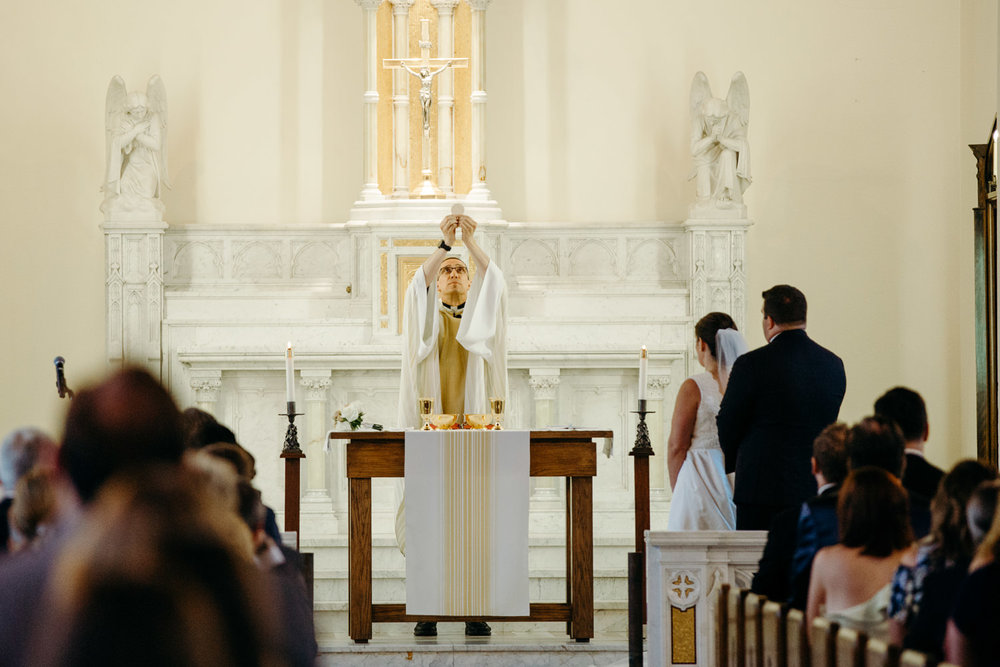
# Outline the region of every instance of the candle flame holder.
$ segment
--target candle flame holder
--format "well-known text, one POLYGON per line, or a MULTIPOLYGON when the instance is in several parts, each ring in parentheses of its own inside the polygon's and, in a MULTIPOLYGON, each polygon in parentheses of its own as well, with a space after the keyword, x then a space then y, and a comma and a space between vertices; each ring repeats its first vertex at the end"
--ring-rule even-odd
POLYGON ((295 455, 303 454, 298 441, 297 434, 297 428, 294 423, 295 417, 304 415, 304 413, 296 413, 295 401, 286 402, 286 413, 280 413, 280 416, 284 416, 288 418, 288 423, 282 451, 282 455, 290 454, 295 455))

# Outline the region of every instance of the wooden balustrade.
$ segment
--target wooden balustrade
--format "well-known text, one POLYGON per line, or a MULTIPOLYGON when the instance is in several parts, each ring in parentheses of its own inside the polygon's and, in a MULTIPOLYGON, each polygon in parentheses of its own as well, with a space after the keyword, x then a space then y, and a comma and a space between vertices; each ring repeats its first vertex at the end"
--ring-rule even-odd
MULTIPOLYGON (((934 664, 929 656, 915 651, 904 650, 880 640, 868 639, 864 633, 841 627, 825 618, 818 618, 807 628, 804 612, 723 583, 717 592, 715 621, 718 634, 716 644, 720 664, 730 667, 925 667, 934 664)), ((937 667, 954 667, 942 662, 937 667)))

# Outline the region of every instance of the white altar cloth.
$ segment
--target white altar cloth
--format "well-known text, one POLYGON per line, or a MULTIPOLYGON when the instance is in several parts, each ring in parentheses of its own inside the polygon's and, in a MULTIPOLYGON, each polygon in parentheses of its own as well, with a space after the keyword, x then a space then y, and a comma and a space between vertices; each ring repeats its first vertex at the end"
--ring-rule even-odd
POLYGON ((529 431, 444 430, 407 432, 405 438, 406 521, 407 546, 406 561, 406 613, 413 615, 485 616, 525 616, 529 615, 528 542, 529 488, 529 431))

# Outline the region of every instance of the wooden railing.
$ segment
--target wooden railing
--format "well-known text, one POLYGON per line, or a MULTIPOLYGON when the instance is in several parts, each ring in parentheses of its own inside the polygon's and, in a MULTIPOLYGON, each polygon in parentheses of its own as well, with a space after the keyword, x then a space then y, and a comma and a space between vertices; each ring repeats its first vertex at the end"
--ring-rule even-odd
MULTIPOLYGON (((930 656, 911 650, 904 650, 879 640, 867 638, 864 634, 847 628, 842 628, 825 618, 818 618, 807 628, 804 612, 789 608, 787 604, 768 601, 764 597, 724 584, 720 588, 716 602, 717 652, 720 664, 729 667, 922 667, 935 664, 930 656)), ((946 667, 948 663, 940 662, 938 667, 946 667)))

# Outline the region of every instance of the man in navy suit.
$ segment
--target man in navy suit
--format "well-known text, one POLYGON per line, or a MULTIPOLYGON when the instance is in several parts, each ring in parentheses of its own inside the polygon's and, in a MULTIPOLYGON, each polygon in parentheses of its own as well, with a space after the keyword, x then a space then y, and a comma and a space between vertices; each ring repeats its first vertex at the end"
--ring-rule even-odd
POLYGON ((836 421, 846 389, 846 377, 842 359, 811 340, 806 333, 806 299, 800 290, 788 285, 778 285, 763 292, 763 332, 768 344, 739 357, 733 366, 717 420, 720 443, 725 455, 727 471, 736 473, 734 495, 737 511, 737 530, 767 530, 773 517, 785 508, 799 505, 816 494, 816 483, 811 473, 812 443, 823 428, 836 421))
POLYGON ((926 405, 919 393, 904 387, 894 387, 881 396, 874 404, 875 414, 889 418, 899 426, 905 441, 905 466, 902 479, 903 487, 909 491, 932 499, 945 472, 925 459, 924 449, 929 433, 926 405))

